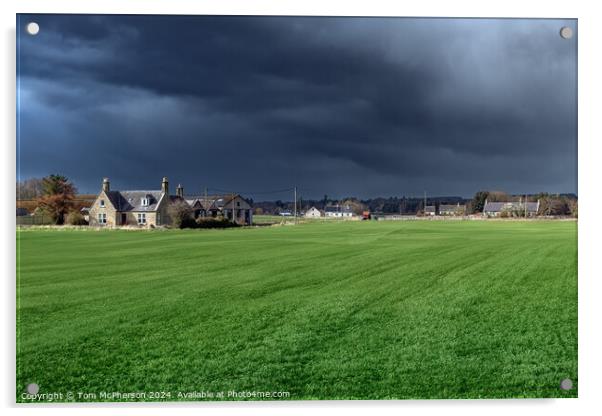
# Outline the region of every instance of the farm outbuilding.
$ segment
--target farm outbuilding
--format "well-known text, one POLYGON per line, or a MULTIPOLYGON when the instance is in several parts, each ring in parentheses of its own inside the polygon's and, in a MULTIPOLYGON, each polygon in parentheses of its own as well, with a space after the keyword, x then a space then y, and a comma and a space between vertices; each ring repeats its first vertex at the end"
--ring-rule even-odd
POLYGON ((322 213, 316 208, 315 207, 311 207, 310 209, 305 212, 304 217, 309 218, 318 218, 322 217, 322 213))
POLYGON ((232 220, 240 224, 251 224, 253 220, 253 210, 251 205, 248 201, 237 194, 229 194, 225 195, 185 196, 186 202, 190 205, 193 210, 195 218, 204 217, 208 217, 215 218, 219 216, 232 220))
POLYGON ((333 218, 351 218, 353 215, 352 209, 348 206, 334 205, 336 206, 329 206, 325 207, 325 216, 333 218))

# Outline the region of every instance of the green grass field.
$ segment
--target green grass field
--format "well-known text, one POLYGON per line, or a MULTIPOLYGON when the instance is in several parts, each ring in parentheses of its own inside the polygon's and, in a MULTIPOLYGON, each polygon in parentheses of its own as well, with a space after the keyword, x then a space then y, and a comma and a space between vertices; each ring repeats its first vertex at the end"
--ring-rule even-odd
POLYGON ((253 222, 256 224, 275 223, 290 222, 294 222, 294 218, 292 217, 286 217, 274 215, 254 215, 253 218, 253 222))
POLYGON ((355 399, 577 397, 577 226, 576 222, 435 221, 365 222, 322 222, 299 225, 220 230, 124 231, 30 230, 18 231, 17 346, 17 401, 28 383, 38 383, 42 392, 172 392, 171 400, 177 400, 176 392, 289 391, 289 399, 355 399), (559 389, 561 379, 572 378, 575 387, 567 392, 559 389))

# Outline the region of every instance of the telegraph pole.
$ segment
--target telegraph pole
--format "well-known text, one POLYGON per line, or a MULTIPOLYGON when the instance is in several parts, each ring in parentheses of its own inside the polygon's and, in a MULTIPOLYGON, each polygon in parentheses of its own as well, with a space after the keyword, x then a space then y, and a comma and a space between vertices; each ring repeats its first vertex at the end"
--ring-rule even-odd
POLYGON ((232 192, 231 202, 232 218, 233 222, 236 223, 237 223, 235 215, 234 204, 234 193, 232 192))
POLYGON ((295 185, 294 190, 294 219, 295 225, 297 222, 297 188, 295 185))
POLYGON ((424 214, 426 215, 427 198, 427 193, 425 189, 424 194, 424 214))
POLYGON ((203 202, 205 206, 203 207, 205 212, 205 217, 208 217, 208 208, 209 210, 208 201, 208 196, 207 187, 205 187, 204 191, 204 195, 205 197, 203 202))

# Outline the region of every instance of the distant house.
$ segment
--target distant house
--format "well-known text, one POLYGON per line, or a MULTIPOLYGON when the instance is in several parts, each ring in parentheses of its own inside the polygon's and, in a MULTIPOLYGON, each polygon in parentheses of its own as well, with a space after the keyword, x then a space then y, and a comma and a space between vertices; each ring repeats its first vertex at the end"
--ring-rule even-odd
POLYGON ((121 191, 111 190, 108 178, 104 178, 101 191, 89 209, 89 225, 94 226, 116 226, 135 225, 143 227, 170 225, 169 207, 178 202, 188 203, 196 217, 213 217, 222 216, 239 223, 252 224, 252 208, 248 202, 238 195, 215 195, 208 197, 184 196, 184 190, 180 184, 176 189, 176 195, 170 195, 168 181, 165 176, 162 181, 160 190, 137 190, 121 191))
POLYGON ((25 208, 21 207, 17 207, 16 210, 16 216, 25 216, 29 215, 29 211, 25 208))
POLYGON ((329 206, 325 207, 325 215, 326 217, 337 218, 350 218, 353 216, 353 212, 349 206, 344 206, 336 205, 334 206, 329 206))
POLYGON ((425 209, 425 215, 430 216, 435 216, 436 214, 436 207, 433 205, 429 206, 427 205, 425 209))
POLYGON ((449 204, 441 204, 439 208, 439 215, 464 215, 466 212, 466 205, 460 205, 460 203, 457 203, 457 205, 449 204))
POLYGON ((532 216, 537 215, 539 208, 539 201, 535 202, 527 202, 526 205, 522 201, 516 202, 508 201, 510 202, 490 202, 486 200, 483 211, 484 215, 496 217, 499 216, 503 212, 509 212, 507 213, 518 212, 523 213, 526 208, 527 212, 527 216, 532 216))
POLYGON ((309 218, 318 218, 322 216, 322 214, 317 208, 313 207, 311 207, 306 213, 305 211, 304 217, 309 218))

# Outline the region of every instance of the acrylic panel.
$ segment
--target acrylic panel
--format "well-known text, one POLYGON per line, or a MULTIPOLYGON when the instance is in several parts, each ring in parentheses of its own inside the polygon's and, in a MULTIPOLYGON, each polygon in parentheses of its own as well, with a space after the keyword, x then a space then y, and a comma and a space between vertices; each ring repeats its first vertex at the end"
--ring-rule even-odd
POLYGON ((17 308, 16 401, 22 403, 167 401, 468 399, 577 397, 577 19, 461 19, 457 18, 22 14, 17 15, 17 308))

